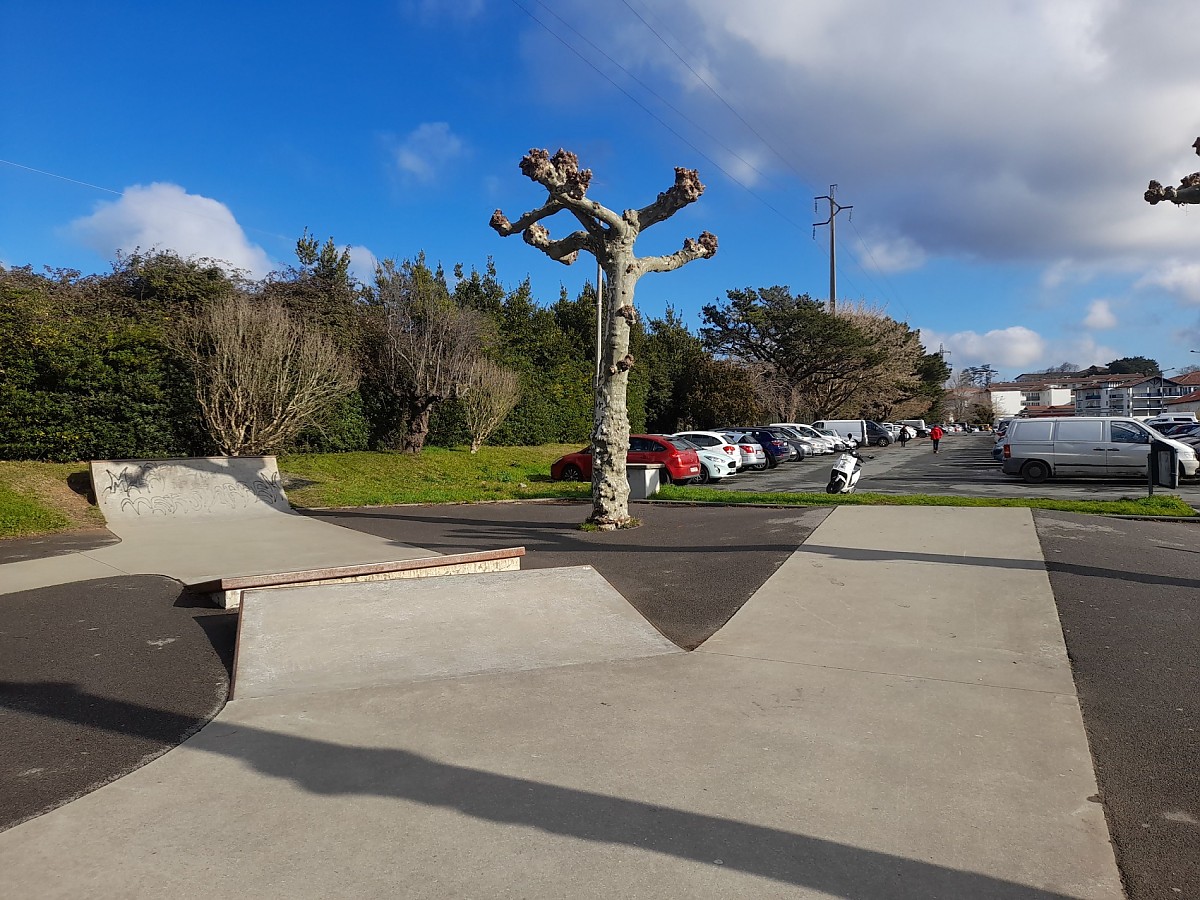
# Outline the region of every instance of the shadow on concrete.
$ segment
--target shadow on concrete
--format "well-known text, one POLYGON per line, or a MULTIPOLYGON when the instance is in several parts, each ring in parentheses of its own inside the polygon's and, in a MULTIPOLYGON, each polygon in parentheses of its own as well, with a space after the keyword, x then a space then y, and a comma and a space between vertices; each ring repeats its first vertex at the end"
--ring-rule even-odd
POLYGON ((1061 562, 1053 560, 1025 560, 976 556, 835 547, 805 544, 797 549, 797 554, 809 554, 845 560, 868 561, 912 561, 980 568, 998 568, 1049 572, 1164 586, 1179 587, 1200 590, 1200 580, 1196 579, 1061 562))
MULTIPOLYGON (((357 747, 281 734, 252 727, 215 723, 190 745, 194 749, 235 757, 269 777, 286 780, 313 794, 386 797, 455 810, 479 820, 531 828, 580 840, 627 846, 709 866, 718 865, 768 879, 857 900, 925 900, 936 897, 982 900, 1069 900, 1066 895, 975 873, 768 827, 443 763, 405 750, 357 747)), ((156 711, 123 702, 120 710, 103 710, 117 701, 80 692, 74 684, 43 683, 23 686, 23 694, 38 698, 37 712, 44 716, 78 718, 85 722, 142 721, 156 711)), ((8 692, 0 689, 0 704, 8 692)))

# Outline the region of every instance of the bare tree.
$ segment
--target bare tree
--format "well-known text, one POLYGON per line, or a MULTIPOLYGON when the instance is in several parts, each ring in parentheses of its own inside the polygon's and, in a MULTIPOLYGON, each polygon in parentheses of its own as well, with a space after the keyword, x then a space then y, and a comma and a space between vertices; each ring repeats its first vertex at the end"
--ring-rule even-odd
POLYGON ((596 410, 593 434, 592 523, 607 531, 630 524, 626 462, 630 430, 627 403, 628 371, 635 362, 629 351, 629 331, 637 316, 633 301, 636 282, 645 273, 671 271, 697 259, 711 257, 717 250, 717 238, 706 230, 697 239, 687 238, 681 249, 670 255, 638 258, 633 251, 639 233, 699 199, 705 189, 695 170, 676 167, 674 184, 646 206, 618 214, 586 196, 592 175, 591 170, 580 170, 576 154, 560 149, 552 158, 546 150, 532 148, 519 164, 523 174, 547 190, 547 202, 512 222, 498 209, 489 223, 503 238, 520 232, 525 242, 545 253, 550 258, 569 266, 582 250, 593 254, 603 269, 607 284, 605 336, 596 387, 596 410), (554 241, 541 221, 566 209, 584 228, 554 241))
POLYGON ((467 375, 465 390, 460 398, 460 403, 471 438, 471 454, 477 453, 479 449, 515 406, 521 395, 521 385, 518 373, 486 358, 480 358, 473 363, 467 375))
POLYGON ((790 380, 766 363, 745 364, 747 369, 754 374, 756 395, 759 404, 775 422, 799 422, 807 420, 802 390, 790 380))
POLYGON ((457 306, 423 265, 397 267, 390 259, 381 264, 376 277, 376 307, 373 322, 376 331, 369 343, 368 357, 377 381, 404 404, 405 432, 400 448, 407 453, 420 454, 428 434, 432 411, 438 404, 461 395, 488 331, 484 313, 457 306))
MULTIPOLYGON (((1195 172, 1181 178, 1179 187, 1164 186, 1157 181, 1151 179, 1147 190, 1144 194, 1144 199, 1153 206, 1162 201, 1169 201, 1177 205, 1194 204, 1200 203, 1200 172, 1195 172)), ((1198 155, 1200 155, 1200 136, 1192 145, 1198 155)))
POLYGON ((307 426, 318 425, 332 406, 356 388, 357 372, 328 336, 306 328, 279 304, 239 294, 212 302, 182 319, 174 344, 192 368, 198 401, 207 430, 222 455, 254 455, 281 448, 307 426))
POLYGON ((860 338, 856 348, 844 353, 825 368, 813 372, 799 384, 801 404, 821 415, 830 416, 840 413, 886 418, 914 398, 921 384, 915 367, 921 355, 921 347, 917 333, 886 315, 883 307, 864 301, 840 301, 835 315, 853 328, 860 338))

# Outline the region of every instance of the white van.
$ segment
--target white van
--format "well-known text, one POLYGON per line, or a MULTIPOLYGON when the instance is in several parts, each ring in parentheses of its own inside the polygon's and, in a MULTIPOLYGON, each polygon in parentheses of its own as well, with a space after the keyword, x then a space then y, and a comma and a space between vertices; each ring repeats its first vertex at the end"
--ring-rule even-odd
POLYGON ((892 436, 879 424, 870 420, 822 420, 812 423, 812 427, 818 431, 830 428, 840 436, 849 434, 863 446, 871 445, 881 447, 887 446, 893 442, 892 436))
POLYGON ((1077 477, 1084 476, 1118 478, 1146 478, 1150 442, 1155 439, 1169 444, 1178 452, 1180 476, 1195 477, 1200 465, 1193 447, 1163 436, 1136 419, 1109 417, 1049 417, 1012 420, 1003 441, 1002 468, 1006 474, 1022 476, 1027 483, 1040 483, 1051 477, 1077 477))

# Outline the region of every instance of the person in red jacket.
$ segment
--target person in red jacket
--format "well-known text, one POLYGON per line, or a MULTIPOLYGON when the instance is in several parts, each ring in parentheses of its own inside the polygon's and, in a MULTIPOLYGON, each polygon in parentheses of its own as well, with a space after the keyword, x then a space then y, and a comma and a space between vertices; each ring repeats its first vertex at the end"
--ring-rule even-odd
POLYGON ((939 443, 944 433, 943 429, 938 425, 934 425, 930 432, 930 437, 933 448, 933 453, 939 453, 939 443))

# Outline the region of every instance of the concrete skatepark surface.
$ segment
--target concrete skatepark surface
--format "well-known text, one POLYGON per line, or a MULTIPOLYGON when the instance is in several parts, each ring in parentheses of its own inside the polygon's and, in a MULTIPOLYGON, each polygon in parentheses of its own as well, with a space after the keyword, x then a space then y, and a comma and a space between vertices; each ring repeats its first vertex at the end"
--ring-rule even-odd
MULTIPOLYGON (((688 896, 1099 898, 1122 896, 1094 779, 1050 589, 1028 510, 838 508, 699 651, 235 701, 184 745, 90 795, 0 834, 0 867, 22 896, 104 896, 174 893, 184 896, 688 896)), ((781 528, 801 543, 807 532, 794 517, 781 528)))

